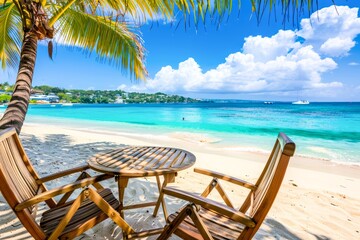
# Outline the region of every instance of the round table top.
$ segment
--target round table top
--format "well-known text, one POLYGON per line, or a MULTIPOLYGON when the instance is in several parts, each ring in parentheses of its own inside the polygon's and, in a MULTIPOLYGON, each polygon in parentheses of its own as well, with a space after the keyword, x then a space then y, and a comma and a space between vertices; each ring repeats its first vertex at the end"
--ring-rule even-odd
POLYGON ((165 147, 139 146, 131 146, 123 148, 118 148, 107 152, 99 153, 93 156, 87 161, 90 167, 94 170, 105 173, 117 175, 125 177, 132 177, 153 176, 174 173, 188 168, 195 164, 196 158, 193 154, 185 150, 175 148, 165 147))

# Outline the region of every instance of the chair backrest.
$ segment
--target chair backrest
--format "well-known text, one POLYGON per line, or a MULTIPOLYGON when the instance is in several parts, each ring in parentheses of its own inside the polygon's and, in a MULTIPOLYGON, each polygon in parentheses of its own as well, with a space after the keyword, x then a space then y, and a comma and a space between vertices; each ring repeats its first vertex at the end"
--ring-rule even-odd
POLYGON ((295 148, 295 143, 283 133, 279 133, 279 134, 269 158, 256 184, 257 188, 255 191, 250 193, 244 204, 240 209, 240 211, 248 211, 249 216, 252 217, 256 224, 255 228, 249 228, 241 234, 240 239, 250 239, 256 232, 265 218, 272 205, 280 187, 286 171, 290 157, 294 156, 295 148))
POLYGON ((27 156, 23 148, 15 129, 11 128, 12 129, 7 129, 0 132, 0 189, 2 194, 8 203, 24 226, 35 239, 45 239, 45 235, 38 224, 37 224, 33 215, 33 209, 32 207, 24 209, 20 211, 15 211, 15 207, 20 203, 36 195, 40 189, 44 187, 43 185, 36 182, 39 178, 38 174, 36 173, 27 156))

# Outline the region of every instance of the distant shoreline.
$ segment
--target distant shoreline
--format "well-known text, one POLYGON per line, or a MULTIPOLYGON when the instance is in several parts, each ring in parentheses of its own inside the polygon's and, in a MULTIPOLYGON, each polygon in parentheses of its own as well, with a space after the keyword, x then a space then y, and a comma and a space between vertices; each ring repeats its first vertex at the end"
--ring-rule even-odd
MULTIPOLYGON (((40 105, 38 106, 55 105, 70 104, 70 103, 75 105, 114 105, 139 104, 143 105, 144 104, 194 104, 219 103, 242 103, 246 102, 251 103, 264 103, 264 105, 270 105, 269 107, 271 107, 271 105, 281 104, 292 104, 292 100, 284 101, 270 101, 274 104, 267 104, 263 102, 268 102, 265 100, 237 100, 229 99, 225 100, 213 99, 204 99, 204 100, 197 102, 144 102, 134 103, 136 102, 128 103, 84 103, 74 102, 52 103, 31 103, 30 101, 29 105, 33 106, 40 105)), ((326 102, 324 102, 312 101, 309 105, 314 104, 360 104, 360 101, 349 102, 349 101, 326 102)), ((0 107, 6 107, 8 103, 0 103, 0 107)), ((300 107, 303 105, 296 105, 300 107)))

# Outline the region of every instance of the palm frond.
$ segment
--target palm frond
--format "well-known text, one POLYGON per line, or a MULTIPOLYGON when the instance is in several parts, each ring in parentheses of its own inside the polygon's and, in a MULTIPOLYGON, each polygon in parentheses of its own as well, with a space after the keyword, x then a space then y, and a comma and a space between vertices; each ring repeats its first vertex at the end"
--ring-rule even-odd
MULTIPOLYGON (((318 4, 319 0, 251 0, 252 10, 255 14, 257 18, 258 22, 260 22, 266 9, 270 14, 277 9, 277 5, 280 7, 281 11, 280 15, 282 15, 284 24, 292 19, 294 23, 295 18, 299 19, 302 15, 306 13, 310 15, 313 11, 318 9, 318 4)), ((334 4, 334 0, 327 0, 334 4)))
POLYGON ((16 67, 18 65, 22 41, 22 37, 21 20, 20 16, 15 4, 11 3, 3 3, 0 7, 0 61, 3 70, 8 66, 12 67, 16 67))
POLYGON ((63 3, 63 1, 56 3, 56 10, 53 9, 50 19, 50 25, 52 26, 64 13, 67 9, 71 8, 75 9, 94 15, 100 15, 107 11, 110 12, 112 16, 121 16, 125 19, 126 16, 127 18, 131 17, 133 21, 138 19, 142 20, 158 18, 160 16, 167 19, 171 19, 173 16, 174 4, 175 0, 154 0, 150 1, 138 0, 88 0, 79 1, 73 0, 69 0, 63 3))
POLYGON ((0 5, 5 5, 7 3, 11 3, 14 1, 10 0, 0 0, 0 5))
MULTIPOLYGON (((183 13, 184 23, 190 12, 193 12, 195 23, 201 20, 205 21, 206 16, 209 15, 211 19, 217 19, 217 23, 219 23, 228 16, 230 15, 233 9, 233 5, 238 4, 238 11, 241 9, 242 0, 236 0, 238 1, 230 0, 167 0, 170 4, 174 4, 183 13)), ((267 11, 271 14, 274 10, 276 5, 280 6, 281 12, 280 14, 283 16, 283 22, 292 18, 296 17, 298 18, 305 13, 311 14, 310 13, 318 8, 318 0, 246 0, 250 1, 252 9, 251 10, 256 16, 259 23, 262 18, 265 11, 267 11)), ((333 2, 336 0, 328 0, 333 2)))
POLYGON ((144 59, 144 50, 142 46, 142 41, 138 35, 133 32, 134 31, 129 24, 113 21, 112 19, 93 15, 71 9, 68 9, 59 19, 57 27, 57 33, 61 37, 61 41, 72 46, 79 46, 89 53, 95 51, 101 61, 111 63, 125 71, 129 71, 137 79, 145 79, 147 74, 146 69, 143 63, 144 59))
MULTIPOLYGON (((149 1, 139 0, 99 0, 99 5, 104 8, 110 7, 116 11, 123 14, 127 14, 131 15, 135 19, 139 17, 143 19, 157 17, 160 13, 164 17, 171 18, 173 14, 174 0, 153 0, 149 1)), ((88 1, 94 1, 90 0, 88 1)))
POLYGON ((318 8, 318 0, 151 0, 153 1, 135 0, 84 0, 84 4, 88 6, 99 7, 107 9, 112 9, 120 13, 130 15, 135 19, 139 18, 144 19, 152 19, 159 16, 159 15, 170 20, 174 15, 174 11, 181 11, 183 14, 184 23, 192 12, 195 23, 201 20, 205 21, 206 16, 209 15, 211 19, 217 19, 217 22, 220 22, 228 16, 229 16, 233 9, 233 6, 237 4, 240 11, 242 1, 250 1, 252 9, 258 20, 260 22, 266 9, 271 14, 275 9, 276 5, 280 6, 281 11, 284 21, 290 19, 290 17, 298 17, 305 13, 311 13, 313 10, 318 8))

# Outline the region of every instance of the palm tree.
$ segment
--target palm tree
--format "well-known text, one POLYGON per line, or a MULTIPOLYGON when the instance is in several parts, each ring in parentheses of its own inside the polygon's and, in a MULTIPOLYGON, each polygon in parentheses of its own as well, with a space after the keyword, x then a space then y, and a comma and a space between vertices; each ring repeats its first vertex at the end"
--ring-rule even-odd
MULTIPOLYGON (((95 51, 102 59, 107 60, 128 71, 137 79, 145 79, 147 73, 144 63, 144 50, 141 40, 137 34, 135 25, 130 23, 132 19, 145 19, 160 16, 171 19, 175 10, 182 11, 184 18, 192 13, 196 23, 200 19, 205 19, 208 14, 212 17, 216 15, 219 23, 232 9, 232 0, 101 0, 0 0, 0 60, 3 70, 8 66, 13 67, 19 66, 13 93, 11 100, 0 122, 0 129, 15 127, 18 133, 20 133, 28 108, 32 81, 36 59, 38 40, 52 40, 57 34, 63 43, 83 48, 89 52, 95 51)), ((283 17, 289 16, 290 9, 302 10, 304 6, 312 6, 313 0, 251 0, 252 8, 259 20, 265 7, 270 6, 270 11, 277 2, 281 2, 283 17)), ((52 56, 52 41, 49 41, 49 55, 52 56)))

